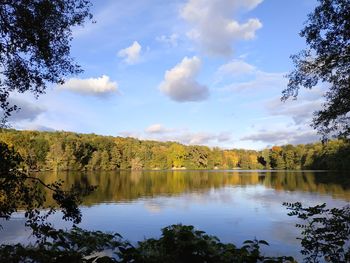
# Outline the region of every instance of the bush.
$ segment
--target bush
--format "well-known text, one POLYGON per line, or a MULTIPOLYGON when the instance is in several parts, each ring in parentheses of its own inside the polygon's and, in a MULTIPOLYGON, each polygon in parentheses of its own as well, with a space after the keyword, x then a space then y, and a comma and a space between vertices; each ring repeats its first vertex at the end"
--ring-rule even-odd
POLYGON ((75 227, 70 231, 64 231, 60 230, 50 234, 52 239, 43 243, 39 243, 33 246, 13 245, 4 245, 0 246, 0 261, 3 262, 76 262, 130 262, 153 263, 163 262, 172 263, 188 262, 195 263, 199 263, 203 262, 212 263, 240 262, 244 263, 263 262, 294 262, 293 257, 265 257, 260 250, 260 245, 268 245, 267 241, 259 240, 248 240, 244 242, 243 246, 239 248, 232 244, 227 244, 221 243, 217 237, 207 235, 205 232, 197 230, 192 226, 180 225, 173 225, 163 228, 161 237, 157 239, 152 238, 139 242, 137 246, 133 246, 128 242, 123 240, 119 234, 108 234, 97 231, 91 232, 75 227))

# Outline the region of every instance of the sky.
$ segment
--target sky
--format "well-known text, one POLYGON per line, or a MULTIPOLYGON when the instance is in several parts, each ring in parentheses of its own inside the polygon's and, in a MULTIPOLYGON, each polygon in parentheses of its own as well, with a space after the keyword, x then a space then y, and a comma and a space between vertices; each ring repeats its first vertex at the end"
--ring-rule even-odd
POLYGON ((10 122, 13 128, 36 130, 59 130, 156 140, 163 141, 176 141, 186 144, 207 145, 211 147, 261 149, 274 145, 316 142, 320 138, 310 125, 313 112, 322 106, 324 88, 319 86, 311 90, 301 90, 297 100, 280 101, 281 93, 287 86, 286 74, 294 69, 290 56, 297 53, 306 47, 305 41, 298 35, 308 15, 316 6, 316 0, 144 0, 138 1, 116 0, 92 0, 92 12, 94 21, 73 29, 73 40, 71 44, 71 55, 84 70, 82 74, 68 78, 64 85, 51 85, 45 94, 36 99, 30 94, 12 94, 11 101, 22 109, 11 117, 10 122))

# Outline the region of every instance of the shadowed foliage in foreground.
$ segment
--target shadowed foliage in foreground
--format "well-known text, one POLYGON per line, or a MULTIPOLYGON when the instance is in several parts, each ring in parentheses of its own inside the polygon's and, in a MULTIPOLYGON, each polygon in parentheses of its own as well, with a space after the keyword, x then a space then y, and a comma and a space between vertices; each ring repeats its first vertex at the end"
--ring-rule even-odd
POLYGON ((71 231, 67 232, 60 230, 51 235, 53 239, 49 242, 39 243, 35 246, 29 246, 25 247, 19 244, 13 246, 7 245, 0 246, 0 261, 13 262, 106 262, 138 262, 151 263, 166 262, 170 263, 183 262, 199 263, 202 262, 214 263, 227 262, 244 262, 248 263, 253 262, 295 262, 292 257, 267 257, 262 254, 260 249, 261 245, 268 245, 267 241, 259 240, 249 240, 245 241, 242 247, 237 247, 233 244, 229 243, 227 244, 221 243, 217 237, 205 234, 205 232, 196 230, 193 226, 177 225, 172 225, 162 229, 162 236, 158 239, 151 238, 140 242, 135 246, 123 240, 119 234, 108 234, 97 231, 91 232, 74 227, 71 231))
POLYGON ((291 211, 288 215, 291 216, 295 216, 304 221, 304 223, 295 225, 303 230, 301 231, 302 237, 300 238, 302 247, 301 253, 305 256, 305 262, 322 262, 324 258, 328 262, 332 262, 343 263, 350 262, 350 205, 340 208, 326 208, 326 203, 312 207, 303 207, 301 203, 298 202, 293 204, 287 203, 283 204, 291 211))
POLYGON ((48 234, 52 226, 47 220, 48 216, 56 212, 57 207, 63 212, 63 219, 71 221, 75 224, 81 222, 81 213, 79 207, 82 197, 90 193, 95 187, 87 186, 82 187, 78 185, 74 185, 68 190, 62 190, 62 181, 58 181, 47 184, 37 177, 26 173, 18 169, 22 159, 20 155, 10 148, 5 144, 0 142, 0 218, 10 219, 12 214, 18 211, 25 211, 26 225, 30 227, 38 238, 45 238, 48 234), (46 206, 46 198, 48 191, 54 204, 46 206))

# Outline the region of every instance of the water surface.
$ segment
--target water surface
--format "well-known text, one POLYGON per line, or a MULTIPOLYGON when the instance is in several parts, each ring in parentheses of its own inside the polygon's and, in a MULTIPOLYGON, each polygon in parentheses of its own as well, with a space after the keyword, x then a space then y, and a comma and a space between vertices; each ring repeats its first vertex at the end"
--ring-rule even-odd
MULTIPOLYGON (((239 245, 245 240, 255 238, 267 240, 272 246, 266 249, 266 253, 276 255, 288 254, 298 257, 299 244, 296 238, 299 232, 295 227, 296 218, 287 217, 287 212, 281 203, 299 201, 306 205, 313 205, 325 202, 332 207, 339 207, 347 204, 350 199, 350 174, 344 173, 317 171, 186 171, 119 171, 117 172, 68 173, 45 173, 39 175, 48 183, 57 180, 64 180, 66 185, 71 185, 76 183, 98 185, 97 190, 85 199, 82 206, 83 218, 80 227, 92 230, 116 231, 132 242, 146 238, 159 236, 161 228, 171 224, 181 223, 193 225, 209 234, 215 235, 225 242, 233 242, 239 245)), ((3 223, 4 229, 0 233, 0 242, 4 243, 28 240, 29 232, 23 228, 23 215, 17 214, 13 220, 3 223)), ((52 220, 59 227, 70 226, 61 222, 58 214, 52 220)))

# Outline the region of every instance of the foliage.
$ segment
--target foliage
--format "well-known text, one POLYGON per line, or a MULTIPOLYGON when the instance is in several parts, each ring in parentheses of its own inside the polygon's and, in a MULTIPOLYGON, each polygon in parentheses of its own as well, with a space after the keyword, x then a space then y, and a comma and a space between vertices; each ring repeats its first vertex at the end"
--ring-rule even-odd
POLYGON ((320 262, 324 260, 330 262, 345 263, 350 261, 350 207, 349 205, 342 208, 334 208, 330 209, 326 208, 326 204, 318 205, 311 207, 304 208, 301 203, 297 202, 298 203, 287 203, 283 204, 292 212, 288 213, 289 216, 296 216, 300 219, 306 222, 303 224, 297 224, 296 226, 302 229, 302 237, 300 238, 302 247, 301 253, 306 256, 305 258, 305 262, 320 262))
POLYGON ((187 226, 179 224, 181 225, 172 225, 162 229, 162 236, 158 239, 148 239, 139 243, 139 245, 136 249, 135 258, 136 262, 154 263, 159 262, 167 262, 171 263, 180 262, 214 262, 284 262, 284 260, 294 260, 290 257, 270 258, 262 255, 260 249, 260 245, 269 245, 265 240, 247 240, 241 248, 237 248, 234 244, 227 244, 221 243, 217 237, 207 235, 205 232, 197 230, 192 226, 187 226))
POLYGON ((4 143, 0 142, 0 218, 10 219, 11 215, 15 212, 20 211, 25 211, 26 225, 31 227, 37 237, 45 237, 48 235, 42 232, 47 232, 52 228, 51 224, 47 222, 47 218, 56 211, 55 207, 59 207, 63 211, 63 220, 70 220, 77 224, 81 221, 81 214, 78 206, 81 200, 81 196, 88 194, 93 190, 93 187, 81 187, 78 185, 74 185, 68 190, 62 190, 62 183, 60 181, 49 184, 44 183, 40 178, 28 174, 18 169, 18 166, 21 159, 20 155, 10 148, 4 143), (46 193, 44 189, 51 191, 51 198, 55 201, 55 206, 45 207, 46 193), (41 211, 46 208, 46 212, 41 211))
POLYGON ((156 263, 165 262, 169 263, 182 262, 180 263, 193 262, 221 263, 228 262, 244 262, 248 263, 259 262, 294 262, 293 257, 266 257, 261 252, 261 245, 268 245, 267 241, 259 240, 249 240, 245 241, 242 247, 238 248, 233 244, 227 244, 221 243, 217 237, 205 234, 205 232, 197 230, 192 226, 178 225, 172 225, 162 229, 162 235, 159 239, 152 238, 139 242, 137 246, 133 246, 128 242, 123 240, 119 234, 109 234, 96 231, 91 232, 74 227, 71 231, 56 231, 52 240, 35 246, 11 245, 4 245, 0 246, 0 261, 5 260, 8 262, 28 261, 33 262, 131 262, 156 263))
POLYGON ((331 140, 324 144, 320 143, 308 144, 277 146, 259 151, 237 149, 225 150, 203 146, 191 145, 187 146, 172 142, 141 141, 137 139, 94 135, 96 134, 82 134, 67 132, 46 132, 5 130, 0 133, 0 140, 12 147, 20 154, 23 160, 20 166, 31 171, 46 170, 103 170, 132 169, 136 170, 147 169, 212 169, 216 168, 221 169, 285 169, 289 170, 302 169, 346 170, 350 168, 350 142, 343 140, 331 140))
POLYGON ((325 95, 326 101, 322 110, 315 112, 315 116, 312 124, 316 128, 326 137, 333 133, 346 137, 350 135, 350 117, 349 113, 350 109, 350 2, 347 0, 318 0, 319 4, 309 16, 305 27, 299 34, 305 38, 308 45, 308 49, 302 51, 298 54, 291 57, 295 65, 295 70, 288 75, 289 81, 287 89, 284 90, 282 99, 285 100, 291 97, 297 97, 300 86, 310 89, 320 83, 327 83, 331 85, 325 95))
POLYGON ((38 243, 35 245, 24 246, 20 244, 12 245, 4 245, 0 246, 0 261, 13 262, 95 262, 114 262, 113 258, 106 256, 102 252, 109 250, 117 253, 119 248, 127 248, 129 244, 121 242, 121 236, 118 234, 110 234, 97 231, 90 232, 76 227, 73 227, 71 231, 55 230, 51 235, 52 239, 47 241, 44 243, 38 243))
POLYGON ((70 42, 72 39, 72 27, 83 24, 86 19, 91 19, 90 8, 90 4, 88 0, 39 0, 35 1, 25 0, 8 0, 1 1, 0 9, 0 106, 3 111, 3 123, 11 112, 18 109, 16 105, 10 105, 9 100, 10 93, 15 91, 22 93, 29 91, 33 93, 37 96, 44 93, 48 83, 61 84, 64 82, 64 77, 81 72, 80 66, 76 65, 70 55, 70 42))

